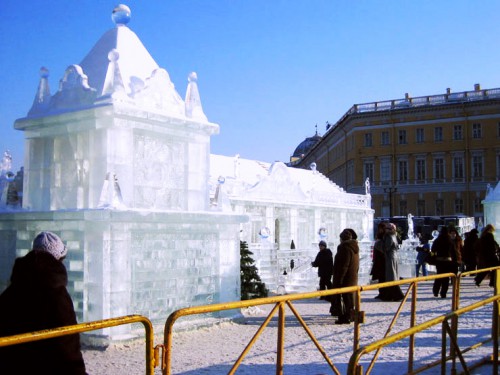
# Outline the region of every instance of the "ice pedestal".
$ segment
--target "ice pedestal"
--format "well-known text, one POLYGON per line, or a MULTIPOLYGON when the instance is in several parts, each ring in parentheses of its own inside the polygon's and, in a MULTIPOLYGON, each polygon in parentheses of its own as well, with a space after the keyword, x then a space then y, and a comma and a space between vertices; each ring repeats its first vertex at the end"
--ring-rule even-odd
POLYGON ((407 239, 403 241, 400 248, 398 252, 398 260, 399 276, 405 278, 411 278, 415 277, 416 273, 416 267, 415 269, 416 261, 416 256, 417 254, 416 247, 419 246, 420 242, 416 237, 412 237, 407 239))
MULTIPOLYGON (((68 289, 73 298, 78 321, 91 321, 132 314, 139 314, 147 317, 156 325, 163 325, 170 313, 178 309, 195 305, 238 300, 240 296, 239 241, 239 224, 248 220, 248 216, 206 212, 162 212, 95 210, 80 210, 76 211, 26 212, 0 213, 0 286, 2 290, 7 286, 15 256, 24 256, 30 250, 32 239, 42 230, 53 231, 61 237, 68 247, 68 255, 65 261, 69 278, 68 289)), ((88 337, 102 341, 126 339, 135 334, 131 326, 122 326, 91 333, 88 337)), ((238 311, 233 310, 219 313, 216 317, 232 317, 240 315, 238 311)))
POLYGON ((372 266, 372 246, 373 242, 368 239, 364 239, 358 242, 360 252, 359 257, 360 261, 359 264, 358 281, 358 285, 366 285, 370 283, 370 274, 372 266))

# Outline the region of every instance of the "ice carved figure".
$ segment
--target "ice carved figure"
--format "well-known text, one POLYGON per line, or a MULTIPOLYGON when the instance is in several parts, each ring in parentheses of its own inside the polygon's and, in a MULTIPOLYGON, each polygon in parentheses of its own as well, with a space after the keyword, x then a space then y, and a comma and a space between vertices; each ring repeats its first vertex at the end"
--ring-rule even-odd
POLYGON ((409 239, 413 239, 415 236, 414 231, 413 216, 410 212, 407 216, 408 228, 408 235, 409 239))
POLYGON ((0 163, 0 208, 15 208, 19 203, 18 193, 17 188, 15 181, 15 174, 11 171, 12 165, 12 157, 8 149, 4 154, 0 163))
POLYGON ((108 172, 105 179, 98 204, 98 208, 121 209, 126 209, 122 196, 121 191, 118 180, 116 175, 108 172))
POLYGON ((10 151, 6 150, 3 155, 2 160, 0 166, 0 175, 3 175, 10 171, 11 171, 12 165, 12 157, 10 153, 10 151))

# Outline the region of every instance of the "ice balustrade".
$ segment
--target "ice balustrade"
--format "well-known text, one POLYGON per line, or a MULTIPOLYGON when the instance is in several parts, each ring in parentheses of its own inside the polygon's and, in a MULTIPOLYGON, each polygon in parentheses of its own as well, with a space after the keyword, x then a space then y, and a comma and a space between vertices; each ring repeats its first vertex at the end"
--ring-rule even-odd
MULTIPOLYGON (((249 249, 254 254, 253 257, 261 279, 271 293, 282 294, 304 292, 317 290, 318 284, 317 268, 312 267, 311 263, 316 257, 318 250, 317 243, 313 244, 309 248, 291 249, 279 249, 278 245, 266 240, 256 243, 249 243, 249 249)), ((364 239, 358 242, 360 250, 360 264, 358 276, 358 285, 364 285, 370 283, 370 273, 372 265, 372 256, 373 242, 368 239, 364 239)), ((333 254, 335 256, 338 242, 330 242, 330 246, 333 254)))

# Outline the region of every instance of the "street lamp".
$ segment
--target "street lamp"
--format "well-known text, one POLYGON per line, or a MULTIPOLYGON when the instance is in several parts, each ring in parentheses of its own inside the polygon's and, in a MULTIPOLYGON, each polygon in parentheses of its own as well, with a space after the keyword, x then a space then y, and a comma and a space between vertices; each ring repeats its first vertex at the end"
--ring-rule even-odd
POLYGON ((387 187, 389 188, 384 188, 384 193, 387 193, 389 196, 389 217, 392 217, 392 212, 393 202, 392 197, 393 193, 397 193, 397 187, 387 187))

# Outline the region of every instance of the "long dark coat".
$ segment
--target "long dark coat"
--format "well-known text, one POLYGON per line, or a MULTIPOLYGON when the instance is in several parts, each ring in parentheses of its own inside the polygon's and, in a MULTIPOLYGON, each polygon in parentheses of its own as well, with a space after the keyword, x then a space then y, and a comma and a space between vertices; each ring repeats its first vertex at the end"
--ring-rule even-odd
POLYGON ((494 267, 500 264, 499 257, 499 246, 496 242, 494 237, 492 233, 486 233, 483 234, 475 244, 475 248, 477 256, 478 264, 479 268, 485 268, 494 267))
POLYGON ((337 252, 335 256, 333 270, 333 287, 336 288, 358 285, 359 255, 359 248, 357 240, 348 240, 342 242, 337 248, 337 252))
MULTIPOLYGON (((77 324, 72 301, 66 289, 67 281, 67 273, 64 264, 48 253, 31 251, 26 256, 16 259, 11 278, 11 284, 0 296, 0 337, 69 325, 77 324)), ((76 375, 85 374, 85 366, 81 352, 79 334, 56 338, 0 348, 0 374, 27 374, 76 375)))

